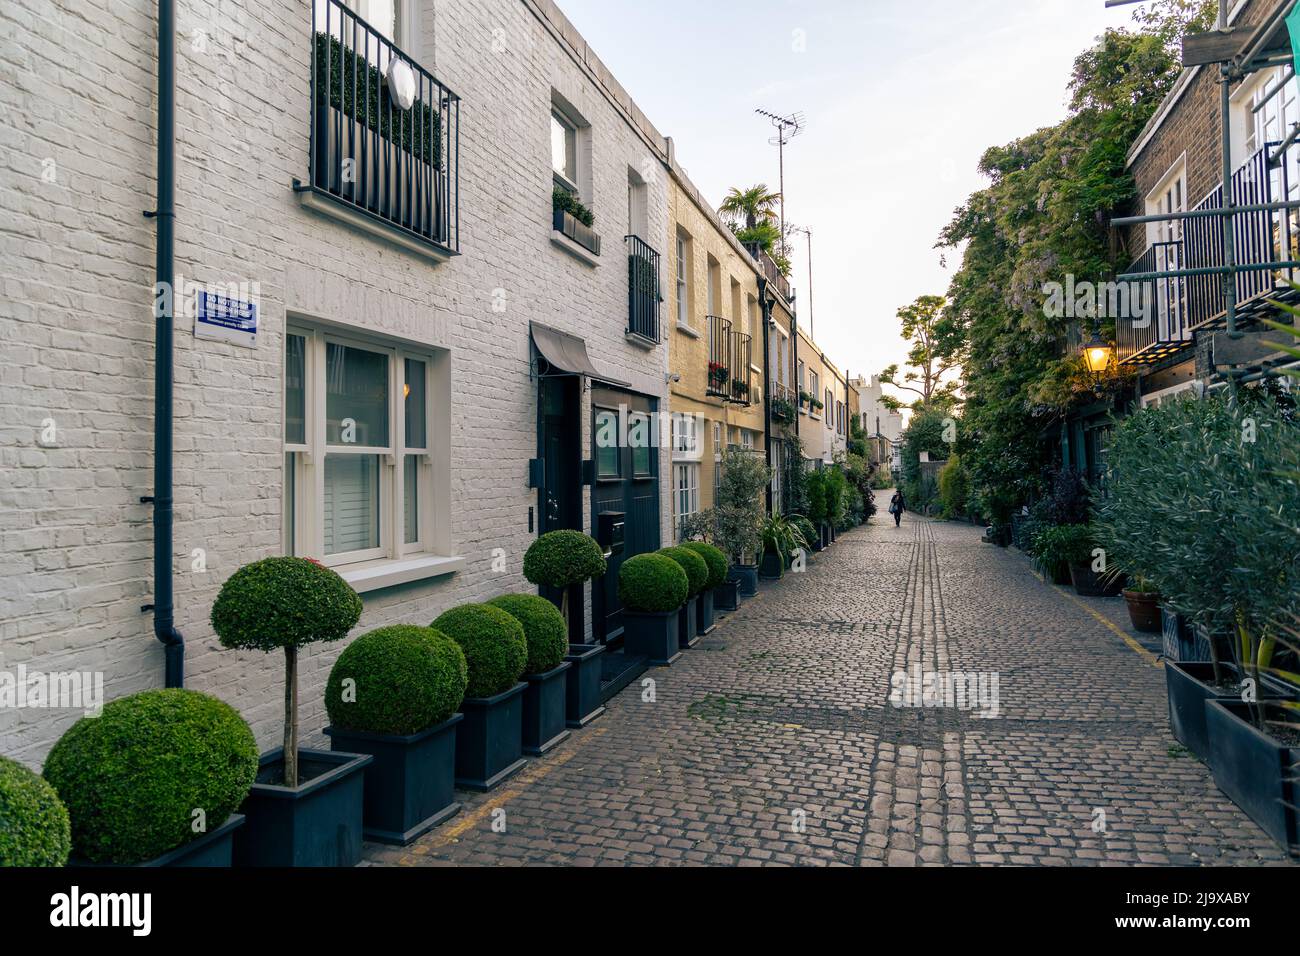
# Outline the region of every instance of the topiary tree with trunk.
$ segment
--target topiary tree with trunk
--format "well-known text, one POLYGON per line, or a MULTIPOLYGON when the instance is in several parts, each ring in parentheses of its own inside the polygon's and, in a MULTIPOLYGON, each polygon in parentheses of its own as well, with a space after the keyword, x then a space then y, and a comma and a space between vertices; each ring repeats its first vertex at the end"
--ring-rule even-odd
POLYGON ((566 529, 549 532, 540 536, 528 549, 524 557, 523 572, 526 579, 535 585, 561 589, 561 613, 566 623, 566 634, 569 623, 569 587, 605 575, 607 567, 602 548, 593 538, 579 531, 566 529))

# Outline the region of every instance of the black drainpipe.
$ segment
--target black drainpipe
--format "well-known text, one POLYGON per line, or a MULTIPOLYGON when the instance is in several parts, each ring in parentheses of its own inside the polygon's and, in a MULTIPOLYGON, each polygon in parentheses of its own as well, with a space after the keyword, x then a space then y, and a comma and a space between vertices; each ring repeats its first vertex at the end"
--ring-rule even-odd
POLYGON ((158 104, 157 209, 144 215, 156 219, 156 270, 154 296, 155 335, 154 496, 141 500, 154 506, 154 557, 155 603, 143 609, 154 613, 154 636, 164 645, 166 688, 184 687, 184 637, 174 626, 173 569, 173 455, 174 312, 177 300, 174 284, 175 12, 175 0, 158 0, 158 104))
MULTIPOLYGON (((768 283, 765 277, 760 274, 758 281, 760 300, 762 311, 762 328, 764 383, 764 412, 765 458, 769 471, 773 466, 772 443, 772 427, 771 404, 773 389, 771 374, 773 370, 770 365, 769 326, 772 315, 772 302, 768 294, 768 283)), ((766 491, 766 507, 769 514, 774 513, 773 506, 772 484, 769 480, 766 491)))

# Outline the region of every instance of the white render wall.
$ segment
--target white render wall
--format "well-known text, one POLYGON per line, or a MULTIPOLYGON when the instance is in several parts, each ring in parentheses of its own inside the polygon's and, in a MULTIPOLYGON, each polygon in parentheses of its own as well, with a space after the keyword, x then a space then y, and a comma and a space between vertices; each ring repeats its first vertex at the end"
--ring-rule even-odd
MULTIPOLYGON (((241 564, 281 552, 283 333, 287 313, 450 350, 451 517, 454 552, 467 558, 467 569, 455 576, 366 595, 359 630, 396 622, 427 623, 451 605, 530 587, 519 574, 536 492, 526 488, 527 463, 536 450, 536 385, 529 378, 530 319, 581 334, 598 368, 666 401, 667 345, 648 352, 626 342, 627 268, 623 241, 628 168, 649 172, 649 239, 668 234, 663 142, 608 77, 616 107, 543 18, 572 33, 548 2, 526 0, 419 0, 419 61, 460 96, 460 256, 441 266, 300 207, 290 184, 308 176, 310 5, 302 0, 213 2, 178 0, 176 271, 189 282, 258 282, 262 329, 256 350, 194 338, 190 319, 176 318, 176 622, 186 639, 186 686, 218 695, 240 708, 265 748, 280 737, 282 657, 222 650, 207 621, 220 584, 241 564), (595 270, 551 245, 549 113, 553 87, 580 108, 593 127, 593 206, 605 254, 595 270), (495 548, 506 550, 508 571, 491 572, 495 548), (204 549, 207 571, 191 572, 193 549, 204 549), (496 290, 504 290, 506 310, 493 311, 496 290)), ((163 654, 141 605, 152 602, 151 509, 137 500, 152 493, 153 225, 140 214, 154 205, 157 7, 149 0, 12 0, 2 12, 6 42, 0 49, 0 269, 5 289, 0 301, 0 670, 103 671, 107 700, 162 684, 163 654), (51 448, 40 442, 51 419, 57 431, 51 448)), ((35 766, 79 712, 0 709, 0 753, 35 766)), ((309 744, 325 720, 321 689, 342 643, 305 651, 299 697, 309 744)), ((590 457, 589 414, 584 414, 584 457, 590 457)), ((662 529, 670 526, 667 494, 662 495, 662 529)))

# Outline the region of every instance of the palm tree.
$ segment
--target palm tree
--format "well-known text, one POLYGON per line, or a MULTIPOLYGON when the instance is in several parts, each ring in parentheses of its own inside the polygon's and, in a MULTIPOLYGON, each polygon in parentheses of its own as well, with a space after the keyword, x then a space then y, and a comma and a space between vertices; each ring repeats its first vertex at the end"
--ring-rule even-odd
POLYGON ((746 230, 753 230, 761 220, 767 221, 775 218, 781 197, 780 193, 771 192, 765 184, 759 184, 744 190, 732 187, 719 208, 720 212, 728 216, 743 216, 746 230))

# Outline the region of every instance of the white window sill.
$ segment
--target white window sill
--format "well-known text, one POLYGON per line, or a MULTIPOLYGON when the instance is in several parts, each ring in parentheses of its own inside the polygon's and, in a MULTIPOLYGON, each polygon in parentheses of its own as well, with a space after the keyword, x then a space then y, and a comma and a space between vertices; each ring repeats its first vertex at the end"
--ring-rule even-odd
POLYGON ((552 244, 581 262, 594 268, 600 265, 599 257, 583 246, 576 242, 560 231, 552 229, 551 238, 552 244))
POLYGON ((679 322, 676 325, 677 331, 681 332, 693 338, 698 339, 701 337, 701 333, 690 326, 679 322))
POLYGON ((396 560, 384 559, 362 563, 339 570, 340 575, 357 593, 365 593, 399 585, 457 573, 465 568, 465 558, 457 556, 416 555, 396 560))

